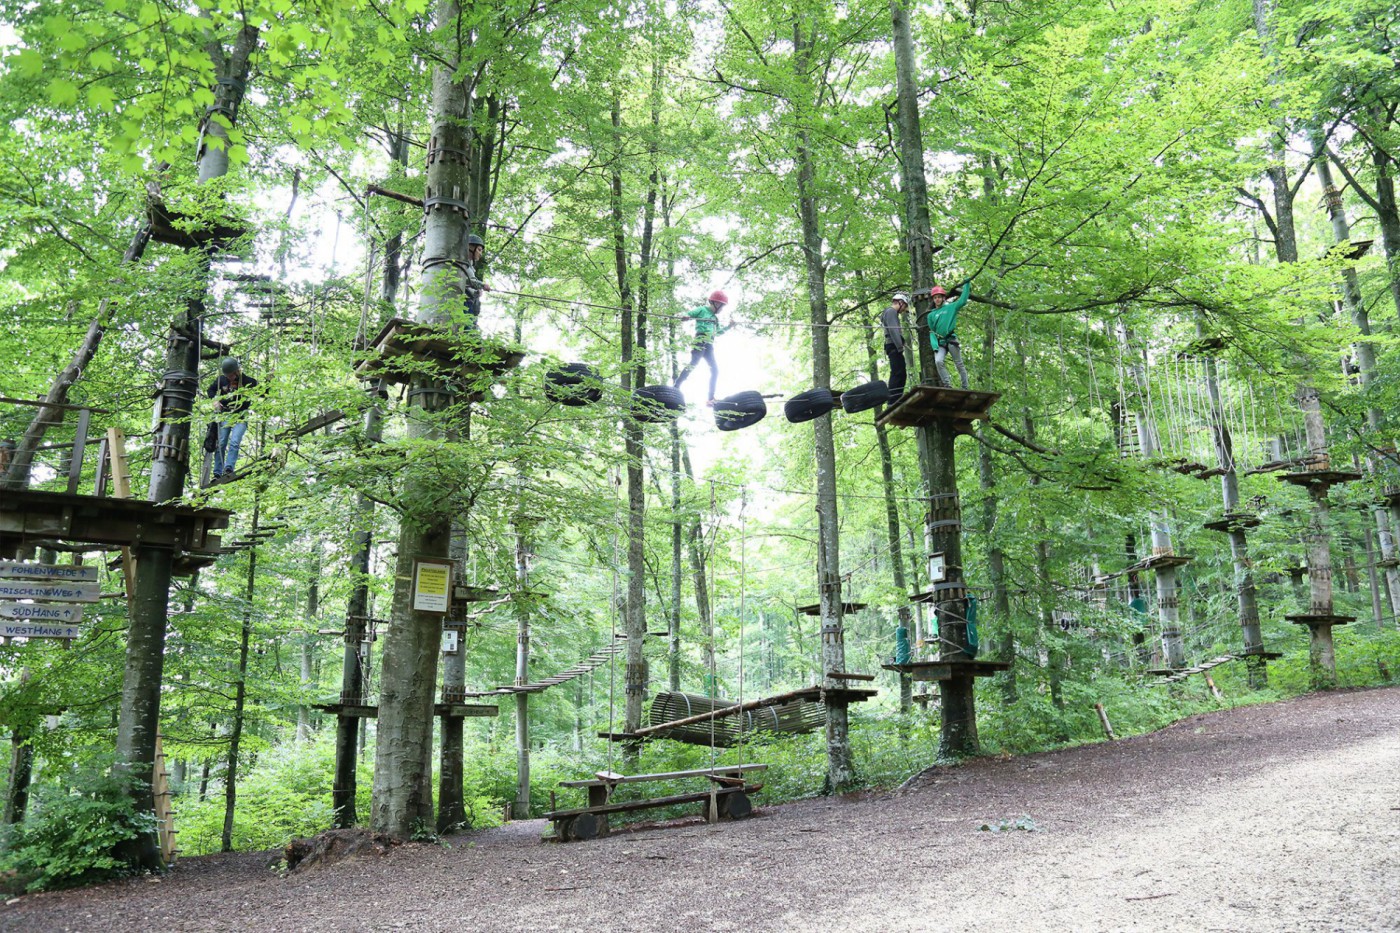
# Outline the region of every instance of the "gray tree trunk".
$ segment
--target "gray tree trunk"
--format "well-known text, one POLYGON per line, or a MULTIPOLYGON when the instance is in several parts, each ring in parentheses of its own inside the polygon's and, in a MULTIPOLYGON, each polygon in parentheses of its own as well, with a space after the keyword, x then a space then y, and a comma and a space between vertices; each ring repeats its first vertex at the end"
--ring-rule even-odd
POLYGON ((314 656, 314 647, 319 618, 320 580, 322 569, 322 550, 320 538, 313 540, 313 553, 311 565, 311 577, 308 588, 304 617, 304 631, 299 648, 300 662, 300 683, 303 701, 298 705, 298 720, 296 738, 297 744, 307 744, 311 738, 311 708, 307 700, 313 688, 314 656))
MULTIPOLYGON (((520 686, 529 682, 530 646, 531 638, 527 591, 529 584, 528 562, 531 551, 522 526, 517 529, 516 560, 516 584, 520 594, 516 600, 517 640, 515 683, 520 686)), ((530 775, 530 721, 529 694, 521 692, 515 695, 516 716, 515 727, 515 738, 517 765, 517 785, 513 816, 520 819, 528 818, 531 812, 530 775)))
MULTIPOLYGON (((233 852, 233 834, 236 804, 239 757, 244 724, 247 672, 256 590, 257 549, 255 545, 248 549, 248 563, 245 587, 242 623, 240 630, 239 651, 233 713, 225 775, 225 798, 224 817, 221 838, 221 852, 233 852)), ((260 497, 255 493, 253 511, 249 527, 250 540, 256 541, 260 515, 260 497)))
MULTIPOLYGON (((131 790, 133 810, 142 813, 155 809, 152 787, 173 553, 169 548, 143 545, 135 549, 135 598, 130 600, 130 618, 116 746, 116 770, 137 779, 131 790)), ((201 330, 210 275, 210 256, 206 252, 193 276, 182 319, 171 330, 158 404, 159 417, 154 439, 148 499, 165 503, 182 497, 188 469, 190 412, 197 390, 201 330)), ((213 88, 216 103, 211 109, 235 123, 250 71, 250 58, 258 39, 258 30, 244 26, 227 54, 220 43, 211 43, 211 60, 217 80, 213 88)), ((204 142, 198 155, 198 180, 202 185, 227 173, 227 150, 209 145, 210 138, 227 142, 227 130, 206 116, 204 142)), ((138 868, 160 868, 163 863, 158 836, 154 829, 119 847, 119 855, 138 868)))
MULTIPOLYGON (((396 564, 391 627, 382 661, 371 828, 402 839, 433 824, 431 769, 433 705, 442 627, 442 615, 413 609, 412 586, 415 564, 421 558, 447 559, 449 553, 452 513, 446 509, 417 516, 405 516, 401 524, 396 564)), ((438 53, 432 76, 432 115, 425 197, 464 201, 470 190, 470 169, 463 154, 468 152, 472 95, 461 59, 466 38, 456 0, 439 0, 435 19, 438 53)), ((470 266, 465 241, 470 232, 466 211, 446 202, 427 209, 424 223, 421 286, 415 321, 441 326, 450 323, 453 310, 461 308, 470 266)), ((414 390, 442 388, 430 377, 416 375, 411 386, 412 407, 422 410, 409 416, 408 439, 440 440, 443 434, 432 416, 441 394, 414 390)), ((405 488, 405 501, 422 502, 434 498, 428 490, 405 488)), ((410 479, 405 486, 416 486, 422 479, 410 479)))

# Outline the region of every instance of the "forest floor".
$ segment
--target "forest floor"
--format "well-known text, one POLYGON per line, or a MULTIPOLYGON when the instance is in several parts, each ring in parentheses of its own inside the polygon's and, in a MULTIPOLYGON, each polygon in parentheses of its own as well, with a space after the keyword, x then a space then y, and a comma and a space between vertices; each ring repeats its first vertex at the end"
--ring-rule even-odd
POLYGON ((447 845, 416 844, 283 878, 269 869, 272 852, 182 859, 164 879, 135 879, 74 891, 25 896, 0 907, 0 930, 468 930, 1229 930, 1400 930, 1400 687, 1327 694, 1197 716, 1150 735, 1019 758, 985 759, 925 772, 902 789, 762 807, 749 821, 715 826, 691 820, 625 831, 587 843, 541 844, 544 821, 525 821, 447 840, 447 845))

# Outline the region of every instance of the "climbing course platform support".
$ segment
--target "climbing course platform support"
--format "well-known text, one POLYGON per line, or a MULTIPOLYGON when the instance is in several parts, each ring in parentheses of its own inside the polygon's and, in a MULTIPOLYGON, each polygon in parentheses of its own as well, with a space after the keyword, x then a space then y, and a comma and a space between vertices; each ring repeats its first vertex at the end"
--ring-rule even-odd
POLYGON ((913 661, 905 663, 889 663, 881 666, 885 669, 908 675, 915 681, 941 682, 959 678, 988 677, 1009 670, 1011 662, 968 659, 945 659, 930 661, 913 661))
MULTIPOLYGON (((524 350, 484 339, 479 334, 415 322, 401 318, 393 318, 387 322, 370 343, 367 357, 357 365, 357 373, 363 378, 377 378, 393 384, 406 383, 426 368, 433 369, 433 375, 452 380, 471 380, 484 375, 496 377, 518 366, 526 356, 524 350)), ((479 398, 484 392, 483 388, 468 393, 470 401, 479 398)))
POLYGON ((875 422, 883 427, 923 427, 938 421, 950 420, 958 423, 957 430, 963 433, 970 433, 973 421, 988 419, 991 406, 1000 398, 1000 393, 963 390, 928 384, 919 384, 907 388, 897 403, 885 411, 875 422))

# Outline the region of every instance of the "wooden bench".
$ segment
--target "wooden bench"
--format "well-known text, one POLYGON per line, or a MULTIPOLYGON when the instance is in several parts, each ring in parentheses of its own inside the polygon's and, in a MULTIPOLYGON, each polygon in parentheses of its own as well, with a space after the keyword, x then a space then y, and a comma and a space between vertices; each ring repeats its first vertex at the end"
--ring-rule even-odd
POLYGON ((704 803, 704 816, 711 823, 724 819, 741 819, 751 814, 752 806, 748 795, 762 789, 762 783, 749 783, 745 774, 766 770, 767 764, 743 764, 730 766, 627 776, 602 771, 592 779, 559 782, 561 787, 584 788, 588 795, 588 805, 579 808, 556 810, 544 815, 553 822, 556 841, 582 841, 609 833, 609 815, 690 803, 704 803), (710 783, 708 790, 635 800, 612 802, 612 793, 620 785, 705 777, 710 783))

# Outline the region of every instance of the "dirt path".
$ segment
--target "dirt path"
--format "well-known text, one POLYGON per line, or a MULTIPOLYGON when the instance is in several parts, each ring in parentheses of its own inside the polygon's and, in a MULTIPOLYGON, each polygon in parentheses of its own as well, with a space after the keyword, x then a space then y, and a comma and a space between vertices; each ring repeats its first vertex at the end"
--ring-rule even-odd
POLYGON ((1400 930, 1400 692, 1399 688, 1328 695, 1198 717, 1151 736, 1018 759, 988 760, 930 773, 905 792, 764 808, 761 818, 716 828, 700 824, 625 833, 583 844, 543 845, 536 841, 544 823, 521 824, 452 840, 452 847, 408 845, 386 855, 283 880, 266 871, 266 854, 185 860, 163 881, 135 880, 79 891, 25 897, 0 910, 2 930, 495 930, 1283 930, 1400 930), (1030 816, 1038 830, 979 831, 984 822, 1030 816))

